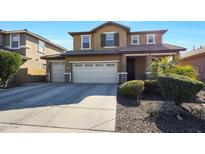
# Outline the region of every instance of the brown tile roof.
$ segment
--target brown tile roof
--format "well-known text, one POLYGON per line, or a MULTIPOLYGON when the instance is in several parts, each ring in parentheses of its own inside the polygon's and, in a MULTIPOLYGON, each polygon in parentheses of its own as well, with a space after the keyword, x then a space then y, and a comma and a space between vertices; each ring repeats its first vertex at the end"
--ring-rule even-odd
POLYGON ((76 34, 89 34, 94 32, 98 30, 98 29, 107 25, 115 25, 124 29, 128 31, 130 31, 130 27, 117 23, 115 22, 110 21, 106 22, 96 27, 89 31, 79 32, 67 32, 72 36, 76 34))
POLYGON ((156 33, 160 34, 163 34, 167 32, 169 30, 151 30, 149 31, 142 31, 130 32, 131 36, 133 34, 158 34, 156 33))
POLYGON ((163 34, 165 33, 169 30, 156 30, 144 31, 140 31, 130 32, 130 27, 114 22, 110 21, 109 21, 107 22, 106 22, 100 25, 89 31, 75 32, 67 32, 72 36, 78 34, 78 35, 89 34, 93 33, 94 32, 100 28, 107 25, 112 25, 110 24, 118 26, 128 31, 130 35, 131 34, 158 34, 156 33, 163 34))
POLYGON ((183 59, 196 56, 198 55, 205 54, 205 47, 201 48, 200 48, 190 51, 186 51, 188 52, 181 53, 181 58, 183 59))
POLYGON ((184 50, 187 50, 184 48, 168 44, 149 44, 147 45, 134 45, 123 48, 112 50, 83 50, 75 51, 77 50, 68 51, 62 54, 52 55, 44 56, 40 58, 45 59, 63 58, 65 56, 83 56, 87 55, 91 56, 100 55, 108 55, 125 54, 135 54, 152 53, 157 53, 172 52, 176 52, 184 50))
POLYGON ((117 50, 85 50, 81 51, 69 51, 61 55, 66 56, 73 56, 74 54, 74 56, 89 55, 110 55, 117 54, 121 53, 117 50))
POLYGON ((54 46, 61 49, 62 50, 67 51, 67 49, 55 43, 54 43, 47 39, 39 35, 27 30, 28 29, 24 29, 22 30, 17 30, 7 31, 1 30, 0 33, 5 34, 20 33, 26 33, 41 40, 53 45, 54 46))
MULTIPOLYGON (((6 48, 2 46, 0 46, 0 52, 4 52, 9 51, 10 52, 14 52, 19 53, 17 51, 6 48)), ((31 59, 23 55, 21 55, 22 60, 26 60, 31 59)))
POLYGON ((110 21, 106 22, 98 26, 91 30, 93 32, 94 32, 102 27, 106 26, 107 25, 115 25, 124 29, 128 31, 130 31, 130 27, 120 24, 116 22, 115 22, 110 21))
POLYGON ((119 51, 127 52, 128 51, 174 51, 178 50, 179 51, 183 51, 187 49, 182 47, 181 47, 168 44, 147 44, 145 45, 132 45, 125 47, 120 48, 119 51))
POLYGON ((63 54, 53 54, 51 55, 46 55, 39 58, 43 59, 64 59, 64 58, 63 54))
POLYGON ((106 55, 113 54, 130 53, 134 53, 132 52, 139 53, 156 52, 167 51, 165 52, 180 51, 186 50, 185 48, 172 45, 168 44, 149 44, 147 45, 131 45, 127 47, 121 48, 114 50, 91 50, 69 51, 61 55, 67 56, 71 56, 76 55, 74 56, 81 55, 106 55))

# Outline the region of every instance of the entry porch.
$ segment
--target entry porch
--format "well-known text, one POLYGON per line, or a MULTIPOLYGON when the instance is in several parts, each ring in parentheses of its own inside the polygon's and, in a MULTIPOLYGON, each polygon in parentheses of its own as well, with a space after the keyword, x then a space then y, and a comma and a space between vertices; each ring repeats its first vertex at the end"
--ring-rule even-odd
MULTIPOLYGON (((131 80, 140 79, 147 79, 152 78, 152 74, 150 65, 152 61, 156 60, 162 57, 170 57, 170 61, 171 60, 176 56, 178 56, 178 53, 176 52, 170 53, 171 52, 167 53, 155 53, 137 54, 126 54, 122 55, 122 67, 123 71, 121 75, 121 79, 127 80, 127 81, 131 80)), ((123 80, 122 82, 124 82, 123 80)))

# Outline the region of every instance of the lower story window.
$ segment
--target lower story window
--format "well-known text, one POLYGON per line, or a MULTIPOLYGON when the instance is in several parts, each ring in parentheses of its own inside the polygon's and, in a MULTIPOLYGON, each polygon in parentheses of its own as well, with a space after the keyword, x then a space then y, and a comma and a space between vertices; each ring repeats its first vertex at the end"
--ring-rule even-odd
POLYGON ((94 65, 91 64, 85 64, 86 67, 90 67, 94 65))
POLYGON ((76 64, 73 66, 78 67, 82 67, 82 64, 76 64))
POLYGON ((107 64, 107 66, 111 66, 112 67, 116 65, 114 64, 107 64))

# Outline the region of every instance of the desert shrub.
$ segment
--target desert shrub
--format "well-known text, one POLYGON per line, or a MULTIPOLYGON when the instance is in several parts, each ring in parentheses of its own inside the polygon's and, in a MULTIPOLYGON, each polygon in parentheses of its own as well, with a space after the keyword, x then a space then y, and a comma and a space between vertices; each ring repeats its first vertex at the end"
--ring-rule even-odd
POLYGON ((158 82, 157 80, 144 80, 144 88, 145 86, 143 93, 147 94, 151 94, 160 95, 160 91, 159 87, 158 82))
POLYGON ((134 98, 139 98, 140 95, 144 89, 144 82, 141 80, 131 80, 133 81, 129 81, 124 83, 120 86, 120 93, 122 96, 134 98))
POLYGON ((162 95, 168 99, 175 101, 175 103, 179 104, 194 97, 203 87, 204 85, 204 83, 195 79, 188 77, 180 75, 170 74, 165 76, 160 76, 158 77, 158 81, 161 93, 162 93, 162 95))
POLYGON ((199 107, 200 106, 196 106, 190 109, 191 114, 192 114, 199 118, 199 119, 203 119, 205 116, 205 110, 203 106, 199 107))
POLYGON ((197 72, 192 66, 188 65, 183 65, 185 66, 177 65, 179 66, 175 66, 172 70, 171 72, 174 74, 176 74, 190 77, 196 79, 198 78, 198 73, 197 72))
POLYGON ((158 118, 160 113, 160 109, 155 107, 151 107, 149 108, 148 108, 146 112, 148 116, 145 118, 147 120, 151 122, 155 122, 157 118, 158 118))

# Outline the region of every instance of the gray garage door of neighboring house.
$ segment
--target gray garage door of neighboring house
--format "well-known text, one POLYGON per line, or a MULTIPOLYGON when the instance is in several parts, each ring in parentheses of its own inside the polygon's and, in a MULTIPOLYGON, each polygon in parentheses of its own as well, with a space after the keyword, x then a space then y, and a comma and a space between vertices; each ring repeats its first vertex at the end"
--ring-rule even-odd
POLYGON ((72 65, 73 71, 73 82, 76 83, 116 83, 118 82, 117 69, 117 63, 108 62, 110 63, 97 62, 97 63, 90 62, 88 63, 75 63, 72 65))
POLYGON ((51 78, 52 82, 65 82, 64 71, 65 73, 65 66, 64 62, 58 61, 60 62, 52 62, 52 77, 51 78))

